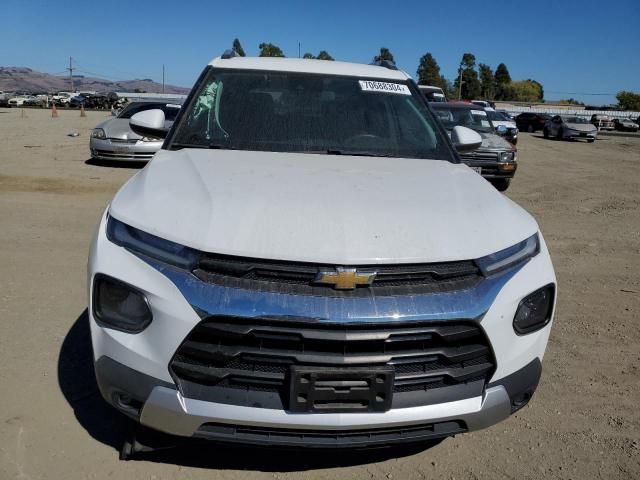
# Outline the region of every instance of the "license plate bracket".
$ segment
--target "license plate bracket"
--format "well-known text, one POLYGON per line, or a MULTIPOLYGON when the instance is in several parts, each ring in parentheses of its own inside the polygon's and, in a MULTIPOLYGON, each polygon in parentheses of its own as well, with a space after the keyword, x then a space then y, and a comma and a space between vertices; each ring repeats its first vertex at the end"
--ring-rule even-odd
POLYGON ((481 175, 482 173, 482 167, 470 167, 472 170, 481 175))
POLYGON ((393 395, 394 371, 393 367, 376 367, 364 369, 336 368, 322 368, 292 366, 290 372, 290 393, 289 410, 298 413, 342 413, 383 412, 390 409, 393 395))

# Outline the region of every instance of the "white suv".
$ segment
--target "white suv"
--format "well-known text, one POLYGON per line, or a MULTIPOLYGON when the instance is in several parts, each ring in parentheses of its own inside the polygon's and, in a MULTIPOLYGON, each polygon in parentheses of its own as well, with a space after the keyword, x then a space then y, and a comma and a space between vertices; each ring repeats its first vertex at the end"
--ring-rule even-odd
POLYGON ((434 439, 483 428, 503 420, 528 402, 538 383, 555 305, 556 281, 548 250, 534 219, 461 162, 456 151, 478 147, 481 140, 475 132, 456 126, 450 140, 410 77, 395 67, 281 58, 241 58, 229 53, 207 65, 168 133, 161 110, 142 111, 131 119, 131 127, 141 135, 167 138, 151 162, 123 186, 104 213, 91 248, 88 268, 90 321, 97 381, 104 398, 120 411, 144 425, 171 434, 231 442, 294 446, 365 446, 434 439))

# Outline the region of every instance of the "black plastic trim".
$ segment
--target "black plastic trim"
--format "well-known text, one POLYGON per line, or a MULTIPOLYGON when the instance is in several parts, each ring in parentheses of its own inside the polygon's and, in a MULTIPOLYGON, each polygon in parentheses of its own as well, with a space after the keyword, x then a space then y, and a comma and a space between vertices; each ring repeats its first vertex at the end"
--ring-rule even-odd
POLYGON ((542 365, 540 359, 537 357, 524 367, 517 371, 501 379, 489 384, 486 388, 491 388, 497 386, 503 386, 507 392, 511 402, 511 409, 512 413, 522 408, 529 402, 538 386, 542 371, 542 365))
POLYGON ((269 446, 316 448, 330 448, 384 446, 395 444, 435 440, 463 433, 468 430, 466 424, 461 421, 444 422, 360 430, 305 430, 206 423, 199 428, 193 436, 221 442, 269 446))
POLYGON ((126 415, 135 419, 139 418, 140 411, 136 411, 123 405, 118 399, 125 395, 136 401, 131 404, 139 404, 141 407, 146 401, 154 388, 159 386, 176 390, 176 386, 173 384, 142 373, 122 364, 111 358, 106 356, 102 356, 94 362, 95 375, 98 387, 103 397, 107 402, 126 415))

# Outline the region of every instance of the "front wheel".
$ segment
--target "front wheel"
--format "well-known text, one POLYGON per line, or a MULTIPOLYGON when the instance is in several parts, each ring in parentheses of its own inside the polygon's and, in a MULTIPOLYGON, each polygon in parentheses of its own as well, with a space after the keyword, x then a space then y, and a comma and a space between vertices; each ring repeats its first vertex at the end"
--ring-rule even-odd
POLYGON ((492 185, 499 191, 501 192, 506 191, 509 187, 511 179, 509 178, 505 178, 501 179, 497 179, 491 180, 492 185))
POLYGON ((587 139, 588 143, 594 143, 595 141, 595 139, 588 139, 588 141, 587 139))
POLYGON ((546 140, 547 139, 549 138, 549 131, 547 127, 544 127, 543 132, 543 136, 546 140))
POLYGON ((563 140, 563 130, 564 129, 560 128, 557 133, 556 138, 559 140, 563 140))
POLYGON ((527 128, 527 132, 532 133, 535 131, 534 126, 531 124, 529 124, 527 128))

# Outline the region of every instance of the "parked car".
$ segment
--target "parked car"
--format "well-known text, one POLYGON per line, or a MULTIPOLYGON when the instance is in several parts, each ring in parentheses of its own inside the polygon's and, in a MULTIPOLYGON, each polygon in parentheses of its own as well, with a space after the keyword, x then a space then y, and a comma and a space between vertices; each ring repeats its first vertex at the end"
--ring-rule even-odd
MULTIPOLYGON (((137 134, 167 138, 152 162, 125 183, 104 212, 90 249, 88 311, 97 384, 105 400, 127 416, 155 430, 216 441, 281 446, 352 447, 379 446, 444 437, 487 427, 510 416, 528 403, 537 387, 554 311, 557 282, 548 251, 535 219, 460 162, 454 149, 465 152, 481 145, 480 135, 466 127, 454 126, 449 139, 408 74, 381 66, 283 58, 235 57, 232 51, 208 64, 169 133, 163 109, 146 110, 133 115, 129 123, 137 134)), ((129 456, 138 443, 126 442, 122 454, 129 456)))
POLYGON ((490 108, 495 109, 495 102, 483 100, 471 100, 471 103, 480 106, 484 108, 490 108))
POLYGON ((425 97, 429 102, 447 102, 446 96, 442 88, 436 86, 420 85, 418 87, 425 97))
POLYGON ((18 107, 23 106, 24 102, 30 98, 32 98, 28 95, 18 95, 11 97, 8 101, 9 108, 10 107, 18 107))
POLYGON ((24 106, 45 107, 48 106, 48 96, 45 94, 37 94, 39 95, 30 96, 25 99, 23 103, 24 106))
POLYGON ((595 141, 598 132, 597 128, 593 125, 584 117, 573 115, 555 115, 546 122, 543 131, 544 138, 554 137, 558 139, 584 139, 591 143, 595 141))
POLYGON ((623 131, 637 132, 639 128, 639 124, 635 122, 629 118, 614 118, 614 125, 616 130, 623 131))
POLYGON ((591 118, 591 123, 599 129, 597 130, 615 130, 615 124, 613 120, 610 116, 601 114, 594 114, 591 118))
POLYGON ((505 110, 501 109, 496 109, 497 112, 512 120, 515 120, 516 115, 513 114, 505 110))
POLYGON ((0 92, 0 107, 9 107, 9 99, 13 97, 13 94, 7 92, 1 91, 0 92))
POLYGON ((53 95, 51 101, 57 106, 68 106, 72 97, 76 96, 76 94, 71 92, 58 92, 57 94, 53 95))
POLYGON ((530 133, 535 132, 539 130, 543 130, 545 123, 550 119, 550 115, 542 113, 524 112, 515 117, 515 121, 518 129, 521 131, 526 131, 530 133))
MULTIPOLYGON (((463 162, 490 182, 500 191, 504 191, 508 188, 517 168, 517 150, 512 144, 500 136, 488 116, 488 112, 473 104, 455 103, 450 102, 431 105, 434 112, 448 132, 452 132, 456 126, 462 126, 470 128, 479 133, 482 139, 482 143, 480 147, 472 151, 460 153, 463 162)), ((506 127, 502 126, 498 129, 502 135, 506 134, 506 127)))
POLYGON ((506 128, 506 132, 503 136, 511 143, 515 145, 517 144, 518 136, 519 131, 514 120, 510 117, 501 112, 499 112, 488 106, 485 110, 490 120, 494 127, 503 126, 506 128))
POLYGON ((90 139, 90 149, 92 158, 99 160, 138 161, 149 161, 162 146, 163 140, 153 137, 135 134, 129 127, 129 121, 132 115, 144 111, 154 109, 161 109, 165 115, 165 128, 170 128, 181 106, 164 102, 133 102, 127 106, 115 117, 100 123, 92 132, 90 139))

